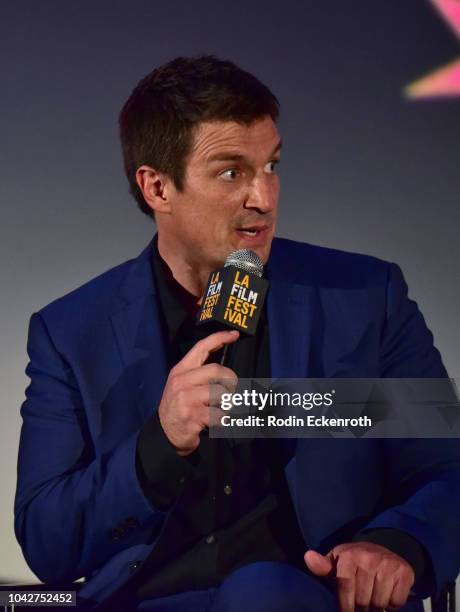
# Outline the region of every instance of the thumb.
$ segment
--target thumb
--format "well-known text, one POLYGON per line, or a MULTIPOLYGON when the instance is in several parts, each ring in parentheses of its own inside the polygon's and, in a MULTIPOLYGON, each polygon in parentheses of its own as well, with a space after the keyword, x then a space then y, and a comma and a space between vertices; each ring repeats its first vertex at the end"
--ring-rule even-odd
POLYGON ((305 553, 304 558, 305 562, 309 570, 314 574, 318 576, 326 576, 332 573, 333 567, 332 560, 328 557, 324 556, 317 552, 313 550, 309 550, 305 553))

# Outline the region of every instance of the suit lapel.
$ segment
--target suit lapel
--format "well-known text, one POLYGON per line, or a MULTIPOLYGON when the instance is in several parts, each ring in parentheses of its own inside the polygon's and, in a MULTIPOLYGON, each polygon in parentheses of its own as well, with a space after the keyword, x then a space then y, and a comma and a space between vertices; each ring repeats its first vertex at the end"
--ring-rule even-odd
POLYGON ((271 368, 271 374, 273 378, 306 378, 313 367, 310 358, 312 336, 313 315, 315 302, 315 288, 298 285, 293 285, 277 280, 270 280, 270 284, 267 299, 267 313, 269 324, 271 368))
POLYGON ((167 361, 159 309, 157 303, 151 259, 152 253, 152 241, 134 262, 120 289, 110 316, 130 388, 130 395, 133 399, 136 411, 142 424, 158 406, 168 374, 167 361))
MULTIPOLYGON (((281 279, 286 276, 286 271, 281 266, 277 269, 278 258, 272 256, 267 266, 267 276, 270 283, 267 298, 267 314, 269 326, 271 370, 271 378, 299 378, 314 377, 321 374, 320 359, 314 359, 315 353, 313 342, 313 337, 318 331, 316 323, 317 319, 318 304, 317 291, 315 287, 289 283, 281 279)), ((279 448, 285 460, 285 474, 287 482, 300 522, 301 528, 305 535, 305 526, 300 518, 298 501, 296 492, 299 488, 296 466, 296 451, 298 440, 294 438, 278 439, 279 448)))

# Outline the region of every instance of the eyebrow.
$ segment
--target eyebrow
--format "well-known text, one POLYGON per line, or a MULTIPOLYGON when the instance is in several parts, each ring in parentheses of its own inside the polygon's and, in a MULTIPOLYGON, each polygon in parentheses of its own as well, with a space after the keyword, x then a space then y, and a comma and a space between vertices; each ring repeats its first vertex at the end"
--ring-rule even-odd
MULTIPOLYGON (((245 161, 246 157, 236 152, 230 151, 218 153, 209 157, 208 159, 208 163, 218 161, 233 161, 238 162, 245 161)), ((281 149, 282 145, 282 141, 280 140, 275 147, 270 157, 272 157, 281 149)))

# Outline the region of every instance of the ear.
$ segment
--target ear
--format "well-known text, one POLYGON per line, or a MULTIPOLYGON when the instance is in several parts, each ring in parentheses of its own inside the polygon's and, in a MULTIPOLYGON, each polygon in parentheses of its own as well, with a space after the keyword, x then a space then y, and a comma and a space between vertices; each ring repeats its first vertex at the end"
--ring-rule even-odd
POLYGON ((171 211, 171 206, 168 197, 172 192, 174 188, 171 179, 164 174, 158 172, 150 166, 144 165, 138 168, 136 172, 136 181, 144 197, 145 201, 152 209, 154 213, 164 213, 169 214, 171 211))

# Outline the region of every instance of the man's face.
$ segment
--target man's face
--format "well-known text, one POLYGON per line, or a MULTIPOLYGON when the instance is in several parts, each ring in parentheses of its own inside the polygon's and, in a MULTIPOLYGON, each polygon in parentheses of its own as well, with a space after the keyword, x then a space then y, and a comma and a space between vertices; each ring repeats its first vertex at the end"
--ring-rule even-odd
POLYGON ((226 121, 203 122, 195 130, 193 148, 187 160, 183 192, 174 190, 170 198, 171 213, 159 229, 163 244, 174 245, 175 253, 187 264, 203 269, 215 269, 222 265, 229 253, 238 249, 250 249, 257 253, 265 264, 268 258, 275 229, 279 191, 279 178, 274 168, 279 159, 280 140, 276 126, 269 116, 247 125, 226 121))

